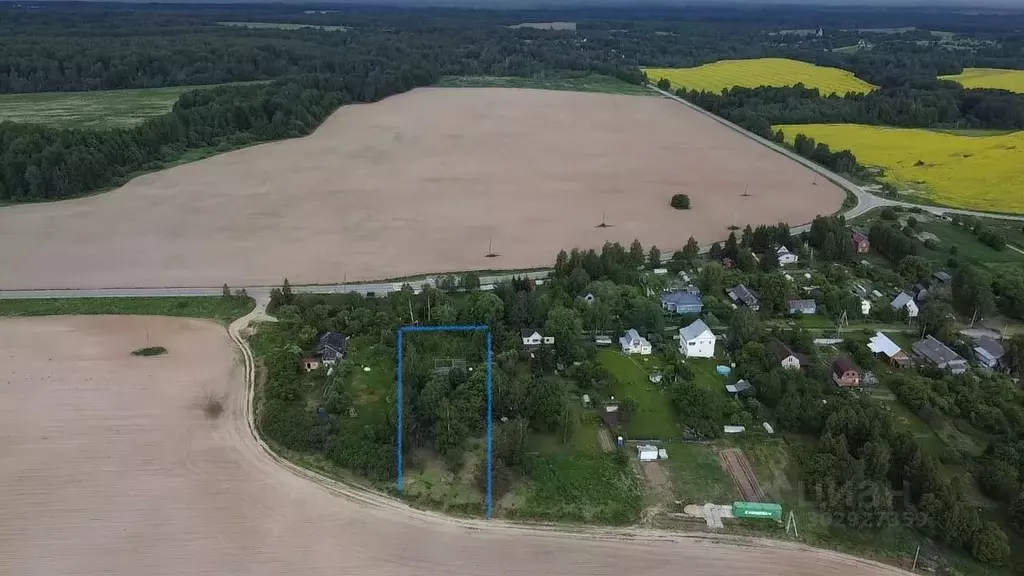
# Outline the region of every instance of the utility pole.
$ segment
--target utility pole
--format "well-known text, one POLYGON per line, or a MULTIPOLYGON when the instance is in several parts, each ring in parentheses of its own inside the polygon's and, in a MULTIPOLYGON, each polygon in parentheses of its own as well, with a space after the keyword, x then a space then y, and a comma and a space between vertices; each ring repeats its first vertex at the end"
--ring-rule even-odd
POLYGON ((920 548, 920 544, 917 548, 912 568, 912 572, 916 572, 916 566, 919 558, 920 548))

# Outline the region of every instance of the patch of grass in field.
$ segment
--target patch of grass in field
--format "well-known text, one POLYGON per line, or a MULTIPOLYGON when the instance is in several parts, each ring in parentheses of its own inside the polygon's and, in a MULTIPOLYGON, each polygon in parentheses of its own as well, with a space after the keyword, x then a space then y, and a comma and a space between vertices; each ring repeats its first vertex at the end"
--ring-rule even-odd
POLYGON ((733 481, 721 465, 713 444, 669 443, 664 446, 669 455, 669 460, 660 462, 669 469, 675 497, 685 505, 710 503, 729 504, 739 499, 733 481))
POLYGON ((123 128, 134 126, 149 118, 168 113, 182 93, 223 85, 207 85, 203 86, 181 86, 139 89, 78 92, 54 92, 0 95, 0 122, 5 121, 42 124, 55 127, 92 129, 123 128))
MULTIPOLYGON (((599 362, 615 376, 616 382, 614 389, 615 397, 619 402, 628 397, 637 401, 637 410, 623 427, 628 436, 633 439, 672 438, 680 436, 680 432, 670 408, 669 401, 659 386, 649 381, 650 373, 647 368, 641 366, 641 361, 612 350, 605 349, 598 352, 599 362)), ((647 360, 653 370, 653 361, 647 360)))
POLYGON ((312 29, 327 31, 346 31, 350 29, 348 26, 292 23, 258 22, 248 22, 227 21, 216 23, 221 26, 249 28, 250 29, 274 29, 287 30, 312 29))
POLYGON ((920 224, 919 228, 923 231, 932 233, 939 239, 937 249, 933 251, 925 251, 925 256, 943 265, 949 257, 949 248, 954 245, 958 246, 957 258, 983 265, 992 264, 1024 264, 1024 255, 1008 247, 1003 250, 996 250, 983 243, 968 229, 956 226, 950 223, 939 221, 928 221, 920 224))
POLYGON ((850 72, 835 68, 823 67, 800 61, 780 58, 764 58, 744 60, 724 60, 693 68, 644 68, 651 82, 656 82, 663 78, 668 79, 674 88, 683 88, 689 90, 717 92, 734 87, 758 87, 762 86, 781 87, 802 84, 809 88, 817 88, 825 95, 831 94, 866 93, 874 90, 874 86, 857 78, 850 72))
POLYGON ((635 472, 626 462, 615 454, 542 454, 528 458, 525 468, 532 481, 522 487, 519 496, 523 504, 509 514, 516 517, 579 522, 596 522, 614 524, 628 524, 638 517, 644 498, 643 487, 635 472))
POLYGON ((154 346, 152 347, 146 347, 134 350, 131 354, 134 356, 141 356, 145 357, 163 355, 167 353, 167 349, 161 346, 154 346))
POLYGON ((451 76, 442 78, 435 86, 442 87, 487 87, 522 88, 603 93, 631 95, 654 96, 654 92, 642 86, 632 84, 610 77, 596 74, 564 75, 555 74, 550 76, 526 77, 462 76, 451 76))
POLYGON ((999 69, 987 68, 966 68, 958 75, 938 76, 942 80, 948 80, 956 82, 967 88, 985 88, 1006 90, 1018 93, 1024 93, 1024 70, 999 69))
POLYGON ((886 171, 884 179, 921 195, 922 199, 947 206, 1002 213, 1024 213, 1024 196, 1019 192, 1024 186, 1024 131, 992 136, 965 136, 920 129, 909 129, 847 124, 807 124, 803 125, 778 125, 790 142, 799 133, 830 145, 832 149, 850 149, 862 164, 883 167, 886 171))
POLYGON ((218 296, 207 297, 140 297, 84 298, 22 299, 0 300, 0 316, 94 315, 106 314, 121 315, 151 315, 204 318, 213 319, 226 324, 248 313, 254 307, 254 301, 247 297, 238 297, 226 298, 218 296))

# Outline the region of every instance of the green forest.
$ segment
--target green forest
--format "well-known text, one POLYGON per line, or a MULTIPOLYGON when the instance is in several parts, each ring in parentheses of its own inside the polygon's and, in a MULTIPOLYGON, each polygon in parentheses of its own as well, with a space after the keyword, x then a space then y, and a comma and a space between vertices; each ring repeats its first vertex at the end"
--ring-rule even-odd
MULTIPOLYGON (((264 84, 225 86, 200 93, 185 92, 170 112, 133 127, 90 130, 0 122, 0 202, 9 203, 67 198, 118 186, 137 173, 162 168, 192 150, 201 156, 258 142, 306 135, 338 107, 353 102, 370 102, 450 77, 557 77, 564 74, 603 75, 638 86, 646 82, 639 66, 693 66, 725 58, 782 56, 849 70, 882 89, 865 96, 827 97, 803 88, 734 89, 722 94, 679 93, 701 106, 768 138, 781 138, 770 129, 773 123, 861 122, 901 126, 1012 129, 1024 127, 1024 96, 993 90, 968 90, 934 79, 939 74, 954 74, 969 66, 1024 67, 1024 37, 1012 31, 1020 16, 939 14, 904 11, 785 9, 755 18, 733 7, 659 11, 626 9, 525 11, 349 8, 312 15, 286 7, 192 8, 164 4, 130 8, 102 4, 62 4, 35 11, 16 6, 0 7, 0 93, 83 91, 268 81, 264 84), (927 29, 890 33, 857 32, 857 28, 892 27, 894 22, 961 33, 972 42, 970 50, 956 50, 928 40, 927 29), (575 32, 509 28, 509 24, 540 19, 578 21, 575 32), (344 30, 221 27, 222 21, 344 26, 344 30), (819 26, 829 29, 824 39, 786 31, 819 26), (875 45, 871 51, 834 50, 866 38, 875 45)), ((841 172, 857 172, 856 157, 815 142, 804 155, 841 172)), ((628 92, 599 81, 595 89, 628 92)))

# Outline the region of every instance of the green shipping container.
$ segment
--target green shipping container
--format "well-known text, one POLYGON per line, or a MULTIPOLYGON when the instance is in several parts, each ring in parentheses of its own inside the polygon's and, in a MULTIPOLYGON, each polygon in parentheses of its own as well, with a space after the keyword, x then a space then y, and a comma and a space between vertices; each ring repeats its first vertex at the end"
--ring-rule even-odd
POLYGON ((772 519, 778 522, 782 522, 782 505, 775 503, 737 502, 733 503, 733 513, 736 518, 749 519, 772 519))

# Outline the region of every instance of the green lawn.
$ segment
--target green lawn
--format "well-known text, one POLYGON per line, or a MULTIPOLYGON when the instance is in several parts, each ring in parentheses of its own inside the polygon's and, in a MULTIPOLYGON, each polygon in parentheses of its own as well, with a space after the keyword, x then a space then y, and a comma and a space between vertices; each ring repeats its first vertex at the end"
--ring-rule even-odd
POLYGON ((526 465, 527 472, 532 480, 522 487, 518 496, 523 506, 508 512, 510 516, 526 518, 619 524, 631 523, 638 517, 644 498, 643 484, 631 467, 613 454, 543 454, 531 457, 526 465))
POLYGON ((616 398, 620 401, 628 397, 634 399, 638 405, 637 411, 624 426, 625 433, 631 438, 638 439, 661 438, 667 439, 680 436, 680 431, 675 421, 668 399, 662 392, 660 386, 649 382, 650 371, 658 364, 649 355, 646 362, 624 355, 614 350, 605 349, 598 352, 599 362, 615 376, 617 382, 614 391, 616 398))
POLYGON ((207 297, 137 297, 115 298, 68 298, 0 300, 0 316, 88 315, 111 314, 149 315, 206 318, 213 319, 225 324, 246 314, 252 309, 254 304, 251 298, 211 296, 207 297))
POLYGON ((957 259, 971 261, 981 265, 994 264, 1024 264, 1024 255, 1008 247, 1003 250, 996 250, 980 242, 976 236, 968 230, 949 223, 934 221, 920 223, 919 229, 935 234, 939 239, 939 245, 935 251, 925 250, 924 257, 944 265, 949 256, 950 246, 957 245, 957 259))
POLYGON ((566 74, 554 74, 549 76, 529 77, 453 76, 442 78, 436 86, 443 87, 488 87, 525 88, 635 95, 652 96, 657 94, 643 86, 631 84, 608 76, 593 74, 570 75, 566 74))
POLYGON ((134 126, 153 116, 158 116, 169 112, 181 94, 188 91, 204 89, 214 86, 176 86, 157 88, 76 92, 54 92, 0 95, 0 122, 7 121, 26 123, 35 123, 64 128, 85 128, 89 129, 122 128, 134 126))
POLYGON ((725 388, 726 380, 724 377, 718 375, 715 369, 719 362, 714 359, 688 359, 686 363, 690 367, 694 374, 694 384, 722 394, 726 394, 725 388))
POLYGON ((722 467, 717 455, 715 446, 710 444, 671 443, 664 445, 669 455, 669 460, 662 462, 670 472, 675 497, 685 505, 709 503, 729 504, 739 499, 731 478, 722 467))

